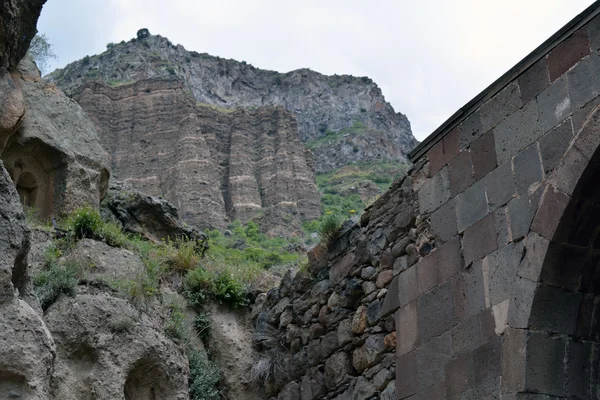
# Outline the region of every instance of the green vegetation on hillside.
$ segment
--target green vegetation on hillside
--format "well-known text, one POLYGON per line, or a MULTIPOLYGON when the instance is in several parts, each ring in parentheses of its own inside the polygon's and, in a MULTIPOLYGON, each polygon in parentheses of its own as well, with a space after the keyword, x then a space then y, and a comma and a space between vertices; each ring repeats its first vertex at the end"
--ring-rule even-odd
POLYGON ((224 113, 231 113, 236 111, 236 109, 235 108, 231 108, 223 107, 218 105, 205 103, 201 102, 197 102, 196 105, 198 107, 205 107, 224 113))
POLYGON ((362 122, 358 121, 354 121, 352 127, 345 128, 335 132, 327 129, 325 127, 324 136, 314 140, 306 142, 305 145, 308 149, 313 150, 318 147, 325 143, 333 142, 338 140, 348 134, 357 135, 361 135, 366 133, 368 129, 362 122))

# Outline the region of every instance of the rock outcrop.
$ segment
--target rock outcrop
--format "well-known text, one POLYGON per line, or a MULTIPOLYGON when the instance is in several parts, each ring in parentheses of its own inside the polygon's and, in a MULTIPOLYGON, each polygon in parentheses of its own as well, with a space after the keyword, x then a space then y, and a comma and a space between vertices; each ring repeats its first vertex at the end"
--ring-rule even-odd
MULTIPOLYGON (((386 136, 394 161, 399 161, 416 143, 405 115, 395 112, 390 104, 386 102, 379 87, 368 77, 355 77, 347 75, 326 76, 308 69, 301 69, 285 73, 259 69, 247 63, 188 51, 181 45, 174 46, 168 39, 157 35, 109 45, 108 51, 98 56, 87 57, 49 75, 70 97, 76 95, 87 82, 97 80, 114 85, 156 77, 176 77, 183 80, 198 102, 229 108, 275 106, 282 106, 296 115, 302 142, 307 142, 323 137, 328 131, 337 132, 350 127, 357 122, 386 136)), ((356 161, 352 154, 347 154, 346 163, 356 161)))
POLYGON ((287 234, 301 228, 299 221, 316 218, 319 214, 319 198, 312 172, 307 162, 304 149, 298 138, 295 120, 291 114, 282 108, 269 108, 230 110, 226 112, 198 105, 179 79, 151 79, 117 87, 111 87, 98 83, 89 83, 74 97, 88 112, 97 125, 104 145, 112 157, 112 171, 115 176, 138 189, 153 196, 162 196, 178 208, 183 219, 196 226, 221 228, 234 219, 245 221, 265 215, 281 214, 281 218, 265 218, 261 227, 268 232, 279 233, 277 229, 283 224, 282 217, 287 216, 292 224, 286 230, 287 234))

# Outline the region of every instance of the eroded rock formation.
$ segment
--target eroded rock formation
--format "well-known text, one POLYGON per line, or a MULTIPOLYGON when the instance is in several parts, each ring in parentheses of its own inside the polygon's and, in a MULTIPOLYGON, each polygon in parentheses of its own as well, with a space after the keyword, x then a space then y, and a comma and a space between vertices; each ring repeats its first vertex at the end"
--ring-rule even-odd
POLYGON ((185 90, 182 81, 171 79, 153 79, 113 88, 97 83, 87 84, 75 97, 98 125, 103 144, 112 156, 112 171, 116 177, 151 195, 164 197, 178 207, 183 219, 197 226, 224 227, 228 221, 238 219, 245 221, 265 215, 280 215, 280 218, 263 218, 263 229, 272 234, 280 234, 283 214, 287 215, 292 223, 286 229, 286 234, 300 228, 299 221, 315 218, 319 215, 319 199, 312 172, 307 162, 304 149, 298 138, 296 122, 292 115, 282 108, 243 109, 227 112, 197 105, 191 93, 185 90))

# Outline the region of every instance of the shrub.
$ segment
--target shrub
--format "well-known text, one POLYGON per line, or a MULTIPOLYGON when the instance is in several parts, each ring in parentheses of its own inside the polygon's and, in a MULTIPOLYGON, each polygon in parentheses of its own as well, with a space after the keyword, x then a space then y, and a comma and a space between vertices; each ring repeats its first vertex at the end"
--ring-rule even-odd
POLYGON ((174 247, 174 251, 169 255, 168 263, 171 268, 178 271, 189 271, 195 269, 198 265, 202 255, 200 254, 195 240, 187 239, 179 239, 173 242, 168 241, 168 244, 174 247))
POLYGON ((85 207, 78 210, 71 215, 68 222, 70 228, 77 239, 85 238, 89 238, 93 239, 100 236, 100 229, 102 228, 103 224, 101 217, 98 211, 90 207, 85 207))
POLYGON ((368 111, 364 108, 360 108, 360 112, 362 113, 366 113, 368 111))
POLYGON ((90 64, 90 58, 87 54, 84 58, 83 56, 82 63, 83 64, 81 65, 86 66, 90 64))
POLYGON ((127 247, 130 240, 127 235, 123 232, 121 227, 118 223, 112 222, 106 222, 108 223, 103 223, 99 230, 99 234, 100 238, 106 242, 109 246, 118 247, 127 247))
POLYGON ((189 385, 190 398, 193 400, 219 400, 221 393, 217 386, 217 385, 221 379, 221 373, 216 365, 194 349, 188 349, 188 357, 190 370, 189 385))
POLYGON ((194 325, 197 331, 200 338, 204 339, 208 338, 210 332, 210 328, 211 322, 210 318, 207 314, 203 313, 199 313, 194 321, 194 325))
POLYGON ((137 39, 140 40, 150 36, 150 31, 146 28, 142 28, 137 31, 137 39))
POLYGON ((243 284, 236 279, 232 274, 225 271, 219 271, 214 279, 215 289, 215 298, 220 302, 229 304, 234 307, 246 306, 248 303, 247 293, 243 284))
POLYGON ((166 335, 173 339, 178 339, 182 340, 187 338, 187 327, 185 323, 185 317, 183 311, 184 306, 175 300, 172 300, 168 306, 169 315, 167 320, 165 324, 164 330, 166 335))
POLYGON ((325 218, 323 219, 319 230, 319 234, 322 240, 326 243, 330 243, 337 238, 341 224, 341 219, 335 214, 325 215, 325 218))
POLYGON ((57 300, 62 293, 70 296, 74 295, 76 286, 79 278, 83 276, 83 268, 75 263, 66 263, 64 264, 53 261, 47 265, 47 269, 35 276, 33 280, 35 292, 41 304, 42 309, 45 310, 57 300))

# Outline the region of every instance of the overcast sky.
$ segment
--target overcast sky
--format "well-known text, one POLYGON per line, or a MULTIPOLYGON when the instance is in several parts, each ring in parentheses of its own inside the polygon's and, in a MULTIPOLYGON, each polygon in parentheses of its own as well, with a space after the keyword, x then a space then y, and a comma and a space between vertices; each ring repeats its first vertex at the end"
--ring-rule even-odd
POLYGON ((327 74, 348 74, 372 77, 396 110, 407 115, 417 139, 422 140, 457 110, 594 1, 587 0, 266 0, 47 0, 37 29, 48 36, 59 59, 52 65, 51 70, 83 57, 104 51, 107 43, 131 39, 142 26, 192 50, 248 62, 257 67, 285 72, 305 67, 327 74))

